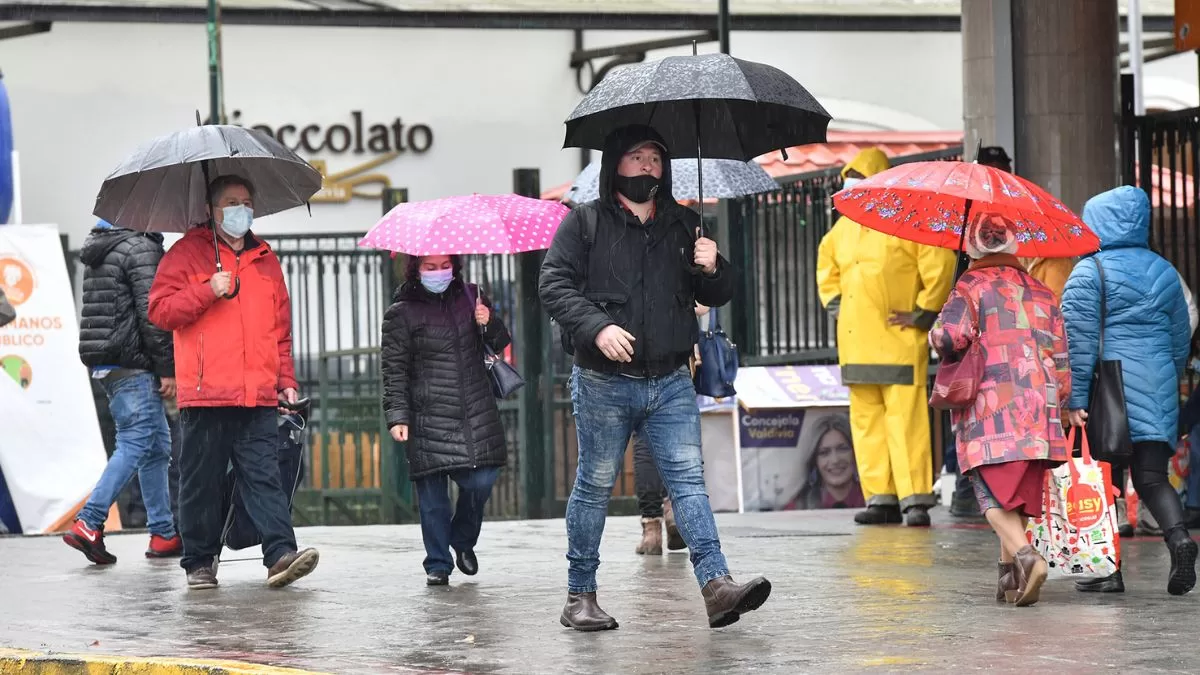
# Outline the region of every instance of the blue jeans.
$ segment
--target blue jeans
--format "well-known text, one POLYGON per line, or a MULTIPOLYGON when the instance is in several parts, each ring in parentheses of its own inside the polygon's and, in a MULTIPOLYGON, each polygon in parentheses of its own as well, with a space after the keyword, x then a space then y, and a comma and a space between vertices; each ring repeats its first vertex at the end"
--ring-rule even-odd
POLYGON ((109 402, 110 411, 116 428, 116 448, 79 516, 91 529, 99 528, 107 518, 109 510, 133 475, 138 474, 150 532, 166 538, 174 537, 176 532, 170 504, 168 473, 171 454, 171 439, 164 406, 159 390, 157 377, 145 371, 110 383, 107 378, 101 381, 109 402))
POLYGON ((228 513, 222 505, 226 474, 231 461, 237 489, 252 523, 262 538, 263 565, 270 568, 286 554, 297 550, 287 495, 282 487, 278 457, 279 447, 278 414, 275 407, 200 407, 182 409, 180 413, 181 437, 179 503, 180 530, 183 540, 182 568, 189 571, 210 566, 222 549, 222 531, 228 513))
POLYGON ((415 480, 422 535, 427 555, 423 564, 426 573, 440 572, 451 573, 454 567, 454 561, 449 553, 451 548, 458 552, 472 551, 478 542, 486 505, 501 467, 483 467, 434 474, 415 480), (447 477, 455 482, 459 489, 457 503, 452 516, 447 481, 447 477))
POLYGON ((570 593, 596 592, 596 571, 600 564, 599 549, 607 515, 607 508, 631 433, 636 432, 647 441, 656 465, 671 498, 677 525, 690 551, 696 579, 702 587, 712 580, 729 574, 720 546, 716 525, 705 488, 700 441, 700 416, 693 385, 686 367, 662 377, 637 379, 575 367, 571 377, 571 393, 579 447, 577 474, 566 512, 569 563, 568 586, 570 593))
POLYGON ((1190 395, 1188 401, 1181 411, 1181 432, 1187 432, 1189 436, 1189 471, 1187 483, 1187 509, 1200 509, 1200 389, 1190 395), (1191 427, 1189 431, 1187 424, 1191 427))
POLYGON ((969 477, 964 475, 959 467, 956 444, 956 436, 952 427, 949 412, 944 412, 943 417, 943 436, 945 440, 944 459, 944 465, 947 472, 954 474, 956 478, 953 502, 958 502, 965 505, 974 505, 976 501, 975 492, 969 477))

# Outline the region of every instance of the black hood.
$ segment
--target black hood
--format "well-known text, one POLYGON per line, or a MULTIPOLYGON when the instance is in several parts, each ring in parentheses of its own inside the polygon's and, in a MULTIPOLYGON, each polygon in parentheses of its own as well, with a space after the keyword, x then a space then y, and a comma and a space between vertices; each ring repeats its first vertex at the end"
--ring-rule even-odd
POLYGON ((601 202, 614 206, 620 206, 615 196, 614 180, 620 160, 629 149, 645 141, 653 141, 661 147, 663 156, 663 171, 660 186, 655 199, 657 205, 674 204, 671 187, 671 163, 670 151, 662 137, 652 127, 640 125, 631 125, 616 130, 610 133, 605 142, 602 158, 599 182, 599 198, 601 202))
POLYGON ((116 246, 129 239, 136 237, 144 237, 162 246, 163 236, 157 233, 144 233, 122 228, 105 228, 97 227, 92 230, 85 242, 80 254, 80 260, 89 267, 97 267, 101 265, 107 256, 116 246))

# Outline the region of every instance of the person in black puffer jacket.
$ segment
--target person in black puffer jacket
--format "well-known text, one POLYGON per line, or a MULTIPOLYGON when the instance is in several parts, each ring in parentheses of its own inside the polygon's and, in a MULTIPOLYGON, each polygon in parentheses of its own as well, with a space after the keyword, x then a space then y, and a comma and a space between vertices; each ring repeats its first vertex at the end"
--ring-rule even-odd
POLYGON ((148 319, 149 292, 164 253, 162 236, 117 228, 102 220, 87 238, 80 257, 85 266, 84 273, 79 348, 81 360, 105 391, 116 430, 116 449, 71 530, 63 538, 65 543, 83 553, 94 564, 113 564, 117 559, 104 546, 103 527, 110 508, 134 474, 138 475, 151 536, 146 557, 176 557, 182 553, 182 542, 176 532, 167 479, 172 445, 163 400, 175 397, 174 362, 172 335, 154 326, 148 319))
POLYGON ((424 563, 428 585, 446 585, 455 562, 462 573, 473 576, 479 570, 474 550, 481 528, 484 508, 501 467, 506 464, 507 452, 504 430, 484 362, 484 342, 497 354, 511 342, 505 323, 492 313, 491 301, 461 279, 461 264, 457 256, 441 255, 409 258, 405 281, 385 315, 382 338, 383 404, 391 435, 398 442, 407 442, 407 459, 418 496, 422 532, 427 554, 424 563), (459 496, 452 520, 447 477, 458 483, 459 496), (450 549, 456 550, 456 560, 451 560, 450 549))

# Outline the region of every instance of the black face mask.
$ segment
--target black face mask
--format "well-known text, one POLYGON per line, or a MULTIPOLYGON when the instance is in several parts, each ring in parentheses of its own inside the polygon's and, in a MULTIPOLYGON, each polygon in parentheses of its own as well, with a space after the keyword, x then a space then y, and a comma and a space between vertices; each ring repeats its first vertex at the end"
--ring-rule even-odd
POLYGON ((643 204, 653 200, 660 186, 661 179, 648 174, 642 174, 632 177, 623 176, 618 174, 614 179, 614 185, 616 190, 634 203, 643 204))

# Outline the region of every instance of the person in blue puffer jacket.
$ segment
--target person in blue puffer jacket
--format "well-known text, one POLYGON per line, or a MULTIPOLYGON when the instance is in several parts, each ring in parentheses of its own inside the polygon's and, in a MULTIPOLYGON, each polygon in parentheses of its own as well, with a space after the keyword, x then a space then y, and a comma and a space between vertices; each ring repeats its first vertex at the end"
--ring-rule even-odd
MULTIPOLYGON (((1191 349, 1188 309, 1179 276, 1170 263, 1149 249, 1150 203, 1145 191, 1126 185, 1094 196, 1084 206, 1083 221, 1101 238, 1101 251, 1078 261, 1065 286, 1061 306, 1067 327, 1073 386, 1069 403, 1071 423, 1080 427, 1086 422, 1093 372, 1098 359, 1121 360, 1127 409, 1134 452, 1130 467, 1135 489, 1160 525, 1170 553, 1171 567, 1167 592, 1182 596, 1195 586, 1197 546, 1188 533, 1180 499, 1168 481, 1168 463, 1174 452, 1179 413, 1179 384, 1191 349), (1098 265, 1103 266, 1107 314, 1103 319, 1104 355, 1098 354, 1101 285, 1098 265)), ((1120 577, 1101 584, 1078 583, 1079 590, 1124 590, 1120 577)))

